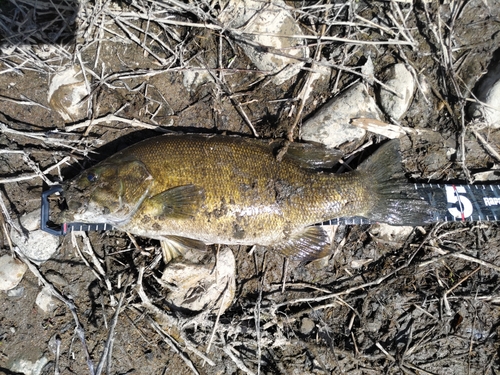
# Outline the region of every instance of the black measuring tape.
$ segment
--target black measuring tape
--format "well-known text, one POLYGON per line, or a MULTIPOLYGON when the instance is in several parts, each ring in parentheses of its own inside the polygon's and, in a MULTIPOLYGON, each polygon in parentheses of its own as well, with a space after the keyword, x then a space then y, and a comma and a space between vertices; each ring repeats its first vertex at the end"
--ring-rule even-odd
POLYGON ((436 222, 461 221, 498 221, 500 217, 500 185, 452 185, 430 184, 414 184, 415 190, 422 192, 424 197, 434 193, 437 190, 444 191, 446 199, 447 205, 446 210, 436 211, 436 222))
MULTIPOLYGON (((409 189, 413 186, 413 188, 417 195, 428 202, 433 214, 432 222, 483 221, 500 221, 500 184, 478 185, 459 185, 415 183, 414 185, 408 184, 409 189)), ((373 224, 374 222, 362 217, 343 217, 326 221, 317 225, 337 225, 341 224, 348 225, 373 224)))
POLYGON ((111 224, 97 223, 84 223, 78 222, 55 224, 50 222, 50 206, 48 198, 54 194, 63 192, 63 187, 59 185, 54 185, 48 190, 42 193, 41 200, 41 223, 40 228, 49 233, 55 235, 64 235, 72 231, 100 231, 111 230, 112 228, 111 224))
MULTIPOLYGON (((435 222, 496 221, 500 219, 500 184, 482 185, 457 185, 416 183, 407 185, 409 189, 414 189, 413 193, 428 202, 433 217, 428 223, 435 222)), ((110 224, 98 223, 84 223, 78 222, 55 224, 50 222, 50 207, 48 197, 54 194, 63 192, 62 186, 56 185, 42 193, 41 212, 41 229, 54 235, 64 235, 72 231, 102 231, 114 229, 110 224)), ((316 225, 350 225, 373 224, 374 222, 362 216, 335 218, 316 225)), ((401 225, 410 225, 406 223, 397 223, 401 225)))

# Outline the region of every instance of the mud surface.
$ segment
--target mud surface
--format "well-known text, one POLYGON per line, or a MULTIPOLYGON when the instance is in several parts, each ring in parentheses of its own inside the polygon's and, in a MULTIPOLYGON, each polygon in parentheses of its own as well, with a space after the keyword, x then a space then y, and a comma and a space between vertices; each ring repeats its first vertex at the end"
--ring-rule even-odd
MULTIPOLYGON (((0 195, 13 222, 5 217, 7 233, 21 215, 40 209, 40 195, 50 182, 65 180, 132 143, 168 131, 239 134, 266 138, 289 137, 299 141, 301 124, 329 99, 356 81, 364 80, 375 98, 381 85, 360 72, 368 58, 372 59, 377 80, 392 63, 405 62, 419 82, 411 107, 398 124, 425 132, 404 137, 401 142, 408 178, 420 181, 472 180, 476 173, 497 170, 500 134, 467 115, 474 88, 487 69, 499 64, 496 50, 500 44, 500 5, 499 1, 391 2, 288 2, 293 15, 309 38, 310 58, 304 58, 305 69, 278 87, 265 72, 257 71, 234 38, 233 31, 215 21, 223 2, 135 1, 4 1, 0 1, 0 123, 0 195), (70 64, 84 70, 86 95, 81 99, 80 110, 66 122, 60 114, 69 100, 63 89, 52 102, 48 97, 51 78, 70 64), (302 100, 311 73, 320 69, 326 73, 312 83, 311 94, 302 100)), ((0 293, 0 373, 12 374, 12 366, 22 358, 33 362, 42 357, 49 361, 42 373, 53 374, 57 366, 61 374, 101 373, 120 374, 500 374, 499 344, 500 322, 500 235, 497 223, 449 223, 411 229, 408 236, 384 236, 371 225, 333 227, 334 243, 331 257, 309 263, 294 262, 263 248, 232 247, 237 266, 235 299, 230 308, 220 316, 213 309, 198 313, 172 308, 158 279, 163 270, 160 243, 115 231, 62 236, 60 248, 52 259, 27 272, 15 294, 0 293), (43 278, 56 287, 65 302, 56 299, 54 311, 44 313, 35 302, 43 278), (143 302, 139 280, 150 304, 143 302)), ((370 133, 361 141, 341 147, 345 153, 383 137, 370 133)), ((11 253, 7 234, 2 230, 0 254, 11 253)), ((207 263, 213 256, 210 250, 202 256, 207 263)))

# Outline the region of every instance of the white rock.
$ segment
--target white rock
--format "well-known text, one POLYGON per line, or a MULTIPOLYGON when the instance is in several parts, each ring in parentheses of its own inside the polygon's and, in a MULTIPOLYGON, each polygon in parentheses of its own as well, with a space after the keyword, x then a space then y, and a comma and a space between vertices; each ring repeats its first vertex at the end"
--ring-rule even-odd
POLYGON ((390 242, 404 242, 409 237, 412 232, 414 228, 411 226, 396 226, 390 225, 383 223, 376 223, 371 226, 370 230, 370 234, 374 237, 383 241, 390 242))
POLYGON ((412 75, 403 63, 392 65, 385 74, 384 84, 398 94, 398 96, 382 87, 380 90, 380 102, 381 106, 387 115, 396 120, 398 120, 402 118, 408 109, 412 101, 416 86, 415 80, 412 75))
POLYGON ((14 229, 11 230, 11 237, 13 242, 18 246, 22 253, 35 263, 40 264, 51 258, 57 250, 59 243, 59 238, 39 229, 40 225, 40 211, 37 210, 21 217, 20 221, 22 226, 28 233, 24 234, 19 233, 14 229))
POLYGON ((365 258, 361 259, 356 259, 352 260, 350 264, 351 268, 355 269, 359 269, 372 262, 374 260, 371 258, 365 258))
POLYGON ((490 126, 494 128, 500 128, 500 64, 489 71, 478 86, 476 92, 476 96, 478 100, 484 103, 484 105, 478 104, 471 105, 471 115, 474 117, 483 117, 488 124, 490 126))
POLYGON ((482 172, 474 173, 473 176, 473 182, 497 181, 500 179, 500 169, 493 169, 491 170, 482 172))
POLYGON ((48 362, 47 358, 43 356, 34 362, 26 359, 20 358, 18 359, 11 365, 10 370, 17 373, 18 372, 27 375, 39 375, 42 371, 45 366, 48 362))
POLYGON ((38 294, 36 298, 36 304, 40 309, 46 313, 50 313, 54 311, 57 306, 57 301, 52 295, 50 288, 46 287, 43 287, 41 291, 38 294))
POLYGON ((48 101, 51 108, 59 113, 64 120, 70 122, 76 121, 86 117, 89 104, 88 100, 83 98, 88 97, 90 93, 81 70, 78 66, 71 66, 59 72, 52 77, 48 92, 48 101))
POLYGON ((279 85, 297 74, 305 63, 293 58, 274 53, 273 49, 285 54, 301 58, 308 57, 309 52, 303 39, 295 37, 285 37, 303 35, 301 28, 295 20, 284 1, 280 0, 263 1, 253 0, 228 0, 226 6, 218 17, 219 21, 231 30, 234 38, 257 68, 270 74, 276 74, 273 78, 274 84, 279 85))
POLYGON ((185 260, 181 262, 177 260, 168 264, 164 271, 160 281, 172 291, 167 295, 167 300, 176 307, 193 311, 198 312, 220 308, 222 313, 230 306, 233 300, 236 287, 235 280, 236 265, 233 253, 229 248, 224 248, 219 252, 216 263, 215 260, 207 264, 195 264, 185 260))
POLYGON ((0 259, 0 290, 5 291, 11 290, 17 286, 23 277, 27 267, 24 263, 14 258, 9 255, 3 255, 0 259))
POLYGON ((490 107, 484 108, 484 115, 486 120, 492 127, 496 128, 500 128, 500 78, 492 86, 489 92, 487 93, 485 103, 490 107))
POLYGON ((18 299, 22 298, 25 294, 25 288, 22 286, 18 286, 14 288, 7 291, 7 295, 11 298, 14 299, 18 299))
POLYGON ((380 120, 381 114, 374 100, 369 94, 363 83, 357 83, 329 101, 320 108, 315 115, 302 124, 301 134, 302 140, 318 142, 332 148, 337 147, 341 144, 362 138, 366 132, 365 130, 350 124, 351 119, 356 118, 372 118, 380 120))

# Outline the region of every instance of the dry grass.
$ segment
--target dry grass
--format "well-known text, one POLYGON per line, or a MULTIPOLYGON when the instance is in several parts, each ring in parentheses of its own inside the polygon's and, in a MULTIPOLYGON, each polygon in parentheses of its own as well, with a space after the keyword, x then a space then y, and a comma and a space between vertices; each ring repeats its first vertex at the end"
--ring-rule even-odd
MULTIPOLYGON (((361 2, 302 2, 284 5, 302 26, 305 34, 288 36, 307 41, 312 57, 297 58, 306 64, 301 73, 276 89, 263 72, 255 70, 234 39, 251 36, 216 20, 224 2, 134 0, 130 2, 53 0, 49 1, 0 1, 0 78, 7 89, 0 94, 0 157, 6 164, 0 175, 0 202, 5 221, 3 232, 8 239, 7 226, 18 228, 15 216, 36 208, 42 184, 50 185, 110 152, 104 145, 139 129, 157 133, 199 127, 264 137, 281 136, 297 141, 302 121, 331 96, 359 79, 381 87, 380 74, 388 64, 404 61, 419 83, 412 113, 399 124, 392 123, 390 128, 411 137, 410 156, 418 161, 408 164, 413 176, 422 179, 435 175, 472 180, 472 170, 500 161, 494 133, 468 121, 466 111, 472 87, 483 71, 471 62, 481 58, 483 70, 494 51, 481 45, 484 35, 492 36, 498 31, 498 9, 488 2, 459 0, 444 4, 421 2, 405 4, 393 1, 365 4, 361 2), (73 64, 81 68, 89 91, 86 117, 65 125, 46 100, 46 82, 63 67, 73 64), (457 149, 450 165, 426 163, 426 151, 452 138, 457 149), (181 82, 186 71, 204 82, 191 93, 181 82), (369 55, 374 60, 375 74, 369 77, 359 69, 369 55), (467 30, 483 24, 481 37, 467 30), (42 82, 29 90, 35 76, 42 82), (327 68, 328 76, 317 74, 320 68, 327 68)), ((500 371, 498 354, 499 314, 500 235, 495 223, 440 225, 416 229, 407 240, 386 240, 371 234, 369 226, 339 227, 335 235, 336 252, 329 259, 308 264, 288 263, 278 255, 259 249, 234 248, 238 264, 237 297, 232 307, 222 316, 207 311, 191 316, 169 310, 154 279, 161 268, 159 247, 144 240, 125 237, 121 234, 81 236, 65 242, 66 256, 85 265, 90 278, 100 285, 101 307, 95 308, 84 292, 75 300, 53 286, 44 275, 44 268, 33 264, 13 248, 42 285, 47 285, 68 310, 61 313, 74 329, 80 347, 67 335, 57 336, 57 350, 53 355, 55 373, 108 373, 142 373, 156 367, 156 373, 234 373, 257 374, 299 373, 378 374, 493 374, 500 371), (99 310, 99 329, 94 331, 83 317, 87 310, 99 310), (138 348, 145 346, 155 355, 146 360, 138 348), (137 341, 131 350, 129 337, 137 341)), ((286 50, 270 49, 277 56, 295 57, 286 50)), ((62 332, 60 326, 53 326, 54 333, 62 332)))

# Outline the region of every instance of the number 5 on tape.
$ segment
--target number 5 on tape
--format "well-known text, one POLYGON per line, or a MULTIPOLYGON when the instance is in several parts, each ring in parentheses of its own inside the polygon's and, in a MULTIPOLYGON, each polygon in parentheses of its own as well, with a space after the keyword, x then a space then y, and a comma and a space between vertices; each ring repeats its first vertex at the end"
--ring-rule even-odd
POLYGON ((464 186, 447 185, 445 186, 446 192, 447 202, 452 205, 456 205, 458 202, 458 208, 454 206, 448 208, 448 212, 454 217, 463 221, 467 218, 471 216, 473 212, 473 206, 470 200, 465 196, 466 190, 464 186))

